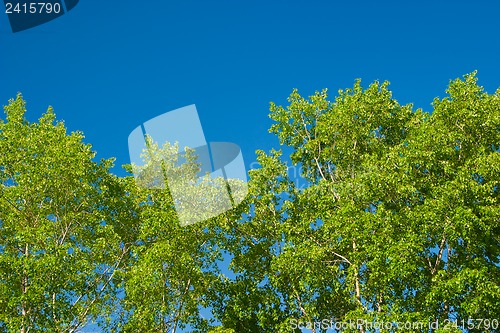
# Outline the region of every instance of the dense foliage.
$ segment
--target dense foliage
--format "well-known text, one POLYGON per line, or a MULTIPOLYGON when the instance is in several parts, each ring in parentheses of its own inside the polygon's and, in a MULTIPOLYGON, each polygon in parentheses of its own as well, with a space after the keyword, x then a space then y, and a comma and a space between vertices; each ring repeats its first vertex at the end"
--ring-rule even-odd
MULTIPOLYGON (((286 160, 278 150, 267 154, 259 152, 260 169, 251 171, 251 194, 248 200, 248 215, 231 230, 232 239, 237 239, 232 248, 234 270, 242 273, 242 279, 233 283, 233 295, 226 303, 220 302, 218 310, 224 323, 240 332, 274 331, 291 332, 294 320, 312 323, 327 319, 342 322, 364 320, 368 323, 385 322, 441 322, 500 318, 500 217, 499 194, 500 170, 500 89, 493 96, 484 92, 473 74, 450 83, 447 97, 434 100, 432 114, 412 110, 412 105, 401 106, 392 97, 387 84, 374 83, 364 90, 358 80, 352 89, 341 90, 333 103, 329 101, 325 90, 306 99, 293 91, 286 108, 271 104, 271 117, 276 123, 269 129, 279 137, 281 144, 292 148, 291 163, 300 167, 308 186, 299 188, 287 172, 286 160), (249 320, 245 328, 237 325, 249 320)), ((472 331, 490 331, 482 327, 472 331)), ((366 331, 361 325, 355 331, 366 331)))
MULTIPOLYGON (((324 332, 335 323, 357 322, 343 327, 342 332, 373 332, 375 323, 425 323, 405 330, 415 332, 463 331, 449 323, 464 325, 467 332, 499 332, 500 309, 500 89, 491 95, 482 90, 474 73, 450 82, 446 97, 434 100, 431 114, 395 101, 386 81, 363 88, 359 80, 330 101, 326 89, 306 99, 294 89, 285 108, 271 103, 272 132, 278 136, 283 150, 257 151, 260 168, 250 171, 249 193, 240 206, 205 222, 181 227, 169 191, 139 187, 132 176, 120 178, 110 174, 111 161, 94 162, 94 153, 82 141, 82 133, 67 134, 63 124, 56 121, 51 108, 36 124, 25 121, 25 103, 20 95, 6 106, 6 119, 0 126, 0 332, 76 332, 91 320, 100 322, 104 330, 115 332, 178 332, 182 329, 203 332, 301 332, 298 322, 316 332, 324 332), (214 321, 203 318, 211 310, 214 321), (223 260, 231 262, 228 268, 221 268, 223 260)), ((196 160, 188 160, 186 170, 196 170, 196 160)), ((158 157, 172 146, 156 147, 158 157)), ((398 331, 387 327, 379 332, 398 331)))
POLYGON ((109 173, 110 161, 93 162, 94 155, 89 146, 82 143, 83 134, 77 133, 67 134, 63 123, 54 123, 55 116, 50 108, 36 123, 30 123, 24 119, 25 103, 19 95, 5 109, 7 122, 0 122, 0 332, 72 332, 83 326, 89 319, 98 317, 107 312, 116 297, 116 279, 125 265, 128 249, 126 242, 129 232, 123 224, 132 222, 128 208, 120 198, 125 196, 117 178, 109 173))

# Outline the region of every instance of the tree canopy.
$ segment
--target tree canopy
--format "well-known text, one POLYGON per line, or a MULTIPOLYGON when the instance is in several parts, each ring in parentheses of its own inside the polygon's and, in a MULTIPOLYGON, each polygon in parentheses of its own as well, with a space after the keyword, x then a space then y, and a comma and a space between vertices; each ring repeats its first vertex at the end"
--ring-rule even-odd
MULTIPOLYGON (((279 137, 280 150, 256 151, 260 168, 249 171, 248 194, 241 204, 227 212, 200 223, 181 225, 169 190, 140 187, 133 176, 117 177, 110 172, 113 160, 96 161, 89 145, 83 143, 83 133, 67 133, 50 108, 35 124, 25 121, 25 102, 20 94, 5 107, 6 117, 0 128, 0 332, 76 332, 90 321, 98 321, 106 332, 178 332, 182 329, 195 332, 301 332, 301 326, 320 333, 336 323, 356 322, 337 331, 347 332, 374 332, 375 323, 424 323, 405 330, 415 332, 500 332, 500 89, 491 95, 477 84, 476 72, 450 82, 444 98, 434 100, 432 113, 396 102, 387 82, 374 82, 365 88, 359 80, 330 100, 326 88, 305 99, 294 89, 285 107, 271 103, 270 114, 273 124, 269 131, 279 137), (301 170, 302 187, 290 169, 301 170), (222 261, 230 261, 229 267, 221 267, 222 261), (211 320, 202 315, 211 311, 211 320)), ((189 159, 179 170, 197 171, 196 158, 189 159)), ((172 146, 155 146, 155 157, 162 157, 172 146)), ((379 332, 395 332, 402 328, 382 327, 379 332)))
MULTIPOLYGON (((491 96, 478 87, 474 73, 450 83, 447 97, 434 100, 432 114, 412 109, 412 105, 400 105, 392 96, 387 83, 375 82, 364 90, 359 79, 351 89, 341 90, 333 102, 329 101, 326 89, 306 99, 294 89, 285 108, 271 103, 271 117, 275 122, 270 131, 278 136, 281 144, 293 148, 289 158, 293 166, 300 166, 308 186, 300 189, 287 172, 287 160, 280 151, 258 152, 261 169, 252 170, 247 215, 232 228, 234 269, 242 274, 242 281, 233 282, 235 297, 220 306, 223 321, 231 327, 252 316, 260 329, 237 330, 243 332, 268 331, 293 332, 291 321, 298 319, 312 323, 327 319, 342 322, 363 320, 367 323, 382 322, 461 322, 473 318, 492 319, 500 317, 500 229, 499 192, 500 170, 500 90, 491 96), (241 285, 252 291, 248 297, 241 292, 241 285)), ((480 327, 469 331, 494 331, 491 327, 480 327)), ((361 326, 352 331, 374 331, 361 326)))
POLYGON ((116 297, 115 282, 125 265, 128 247, 125 241, 129 233, 121 223, 133 223, 127 207, 121 200, 124 193, 119 184, 119 180, 108 172, 113 161, 106 160, 96 163, 89 145, 82 143, 83 133, 67 133, 63 123, 55 121, 55 116, 51 108, 35 123, 29 123, 24 117, 26 111, 23 97, 19 95, 5 107, 6 121, 0 124, 0 331, 11 332, 74 332, 88 321, 103 315, 103 310, 110 306, 116 297))

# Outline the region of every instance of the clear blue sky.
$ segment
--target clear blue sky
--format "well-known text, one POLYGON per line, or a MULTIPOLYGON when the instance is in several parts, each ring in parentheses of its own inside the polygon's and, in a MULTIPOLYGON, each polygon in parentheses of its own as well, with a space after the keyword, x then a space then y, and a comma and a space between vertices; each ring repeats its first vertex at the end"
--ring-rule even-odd
MULTIPOLYGON (((110 1, 82 0, 73 10, 49 23, 15 34, 11 32, 6 15, 0 12, 0 104, 4 104, 20 90, 28 102, 28 117, 35 121, 48 105, 53 105, 59 119, 63 119, 70 130, 82 130, 100 157, 116 157, 118 166, 129 162, 127 140, 129 133, 144 121, 170 110, 191 104, 196 104, 208 141, 229 141, 241 145, 247 166, 255 159, 254 149, 277 146, 277 140, 266 132, 271 123, 268 114, 269 102, 286 103, 286 98, 294 87, 305 96, 327 87, 333 96, 338 89, 349 87, 358 76, 367 84, 376 79, 389 80, 395 97, 402 103, 412 102, 428 111, 433 97, 443 95, 449 80, 477 69, 480 82, 490 93, 500 86, 500 3, 496 1, 440 1, 398 2, 368 1, 168 1, 110 1)), ((123 174, 119 166, 114 172, 123 174)))
POLYGON ((230 141, 241 146, 247 167, 255 158, 254 150, 277 147, 278 141, 266 131, 272 123, 268 117, 269 101, 283 104, 294 87, 306 96, 328 87, 332 98, 340 88, 350 87, 356 78, 362 78, 365 86, 374 80, 389 80, 396 99, 403 103, 413 102, 427 111, 434 96, 443 97, 449 80, 478 69, 479 83, 492 93, 500 84, 500 1, 484 1, 309 1, 172 1, 168 0, 134 1, 129 0, 115 1, 82 0, 72 11, 49 23, 15 34, 11 32, 6 15, 0 12, 0 104, 4 105, 20 91, 28 102, 28 118, 35 121, 50 104, 70 130, 82 130, 101 158, 116 157, 118 166, 113 172, 123 176, 120 166, 129 162, 127 139, 132 130, 149 119, 176 108, 196 104, 208 141, 230 141))

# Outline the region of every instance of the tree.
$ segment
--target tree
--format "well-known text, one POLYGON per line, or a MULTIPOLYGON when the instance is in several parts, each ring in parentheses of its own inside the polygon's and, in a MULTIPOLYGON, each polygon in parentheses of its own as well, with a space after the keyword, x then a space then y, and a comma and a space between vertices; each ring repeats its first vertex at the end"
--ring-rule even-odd
MULTIPOLYGON (((90 146, 82 143, 83 134, 78 132, 68 135, 63 123, 57 122, 51 108, 34 124, 25 120, 25 102, 20 94, 5 107, 6 122, 0 122, 0 231, 0 332, 76 332, 91 321, 98 321, 103 329, 114 332, 175 332, 188 325, 202 333, 211 329, 210 322, 200 317, 200 309, 206 304, 211 284, 218 282, 217 260, 221 258, 221 251, 216 245, 222 234, 218 223, 229 217, 225 215, 192 225, 181 226, 168 185, 163 189, 151 189, 143 184, 157 181, 166 174, 177 177, 174 186, 189 185, 178 199, 190 204, 196 196, 215 204, 223 186, 238 200, 246 185, 238 180, 204 177, 199 181, 195 177, 199 170, 196 157, 191 150, 182 155, 170 153, 176 148, 167 143, 161 148, 151 141, 144 166, 138 168, 138 180, 131 177, 118 178, 109 172, 113 160, 93 161, 95 155, 90 146), (181 156, 185 163, 177 163, 181 156)), ((199 218, 198 211, 185 209, 184 218, 199 218)), ((125 166, 129 172, 133 166, 125 166)))
POLYGON ((93 319, 106 319, 107 310, 112 309, 117 294, 115 282, 124 266, 129 252, 129 244, 133 236, 127 223, 134 221, 124 202, 125 194, 118 179, 109 172, 113 160, 103 160, 99 163, 92 161, 95 155, 90 146, 82 142, 83 134, 78 132, 67 134, 63 122, 55 122, 55 116, 51 107, 36 123, 29 123, 24 117, 26 111, 25 102, 20 94, 5 107, 6 121, 0 121, 0 332, 74 332, 93 319))
POLYGON ((25 102, 20 95, 5 108, 7 120, 0 123, 0 332, 75 332, 90 320, 97 320, 109 332, 177 332, 184 327, 196 332, 301 332, 304 326, 321 333, 334 324, 345 332, 374 332, 374 324, 387 323, 379 332, 396 332, 395 322, 404 324, 403 330, 418 332, 461 332, 448 323, 458 322, 469 332, 497 332, 500 315, 500 89, 493 94, 485 93, 474 73, 450 82, 445 99, 434 99, 432 114, 396 102, 386 83, 375 82, 363 89, 360 79, 329 102, 326 89, 306 99, 294 89, 285 108, 271 103, 272 133, 277 135, 284 150, 257 153, 261 168, 250 171, 249 193, 241 204, 225 213, 191 225, 180 224, 178 207, 184 207, 185 221, 200 221, 199 204, 215 207, 224 187, 239 202, 247 185, 219 178, 197 177, 200 170, 195 151, 177 154, 178 146, 148 142, 144 166, 125 166, 137 175, 118 178, 109 172, 112 160, 95 161, 90 145, 82 144, 82 133, 67 133, 50 108, 35 124, 25 120, 25 102), (289 162, 299 170, 306 186, 299 186, 289 169, 289 162), (219 268, 219 261, 229 257, 231 274, 219 268), (166 175, 176 180, 161 188, 147 185, 163 183, 166 175), (208 308, 215 315, 212 321, 201 316, 208 308), (171 186, 181 195, 171 198, 171 186))
MULTIPOLYGON (((244 194, 245 183, 236 179, 212 178, 207 175, 196 178, 201 170, 198 156, 194 150, 188 149, 182 154, 178 153, 179 146, 166 142, 161 145, 148 137, 142 166, 132 165, 125 166, 130 173, 134 173, 135 177, 129 176, 124 178, 128 195, 133 203, 132 209, 138 216, 136 241, 131 248, 132 260, 123 276, 123 296, 117 318, 110 327, 111 332, 169 332, 174 333, 188 326, 199 332, 207 332, 210 328, 211 321, 202 317, 201 310, 208 305, 208 298, 214 285, 218 285, 220 270, 216 263, 222 259, 222 251, 217 245, 221 243, 222 228, 228 218, 238 218, 232 211, 194 224, 181 224, 179 215, 183 213, 183 220, 200 220, 209 211, 206 207, 219 209, 217 203, 221 194, 221 189, 230 188, 234 198, 238 198, 244 194), (171 193, 173 186, 182 196, 176 196, 176 206, 171 193), (177 208, 198 203, 180 212, 177 208), (204 205, 202 214, 199 212, 201 203, 204 205)), ((213 328, 218 332, 232 332, 221 328, 213 328)))
MULTIPOLYGON (((424 327, 412 326, 411 331, 429 332, 429 323, 439 321, 441 332, 446 320, 464 322, 471 318, 489 320, 480 327, 467 326, 469 332, 499 331, 490 323, 500 317, 500 207, 499 203, 500 161, 500 88, 493 96, 483 91, 473 73, 451 82, 444 99, 434 99, 431 115, 409 105, 402 106, 393 98, 387 82, 375 82, 365 89, 356 81, 353 88, 341 90, 333 102, 329 102, 326 89, 305 100, 295 89, 291 94, 286 108, 272 104, 270 117, 276 122, 269 131, 278 136, 281 144, 291 148, 290 160, 294 167, 300 167, 307 186, 300 189, 287 172, 287 160, 280 151, 258 152, 258 160, 262 167, 250 173, 248 207, 241 221, 231 223, 225 245, 234 255, 231 265, 239 278, 226 283, 226 289, 213 304, 224 327, 236 329, 238 322, 248 322, 247 326, 237 332, 259 332, 263 331, 298 332, 292 320, 314 323, 313 332, 324 332, 326 327, 319 324, 324 318, 336 323, 364 320, 363 325, 347 326, 343 331, 368 332, 374 323, 389 322, 424 323, 424 327)), ((397 329, 382 329, 381 332, 391 332, 397 329)))

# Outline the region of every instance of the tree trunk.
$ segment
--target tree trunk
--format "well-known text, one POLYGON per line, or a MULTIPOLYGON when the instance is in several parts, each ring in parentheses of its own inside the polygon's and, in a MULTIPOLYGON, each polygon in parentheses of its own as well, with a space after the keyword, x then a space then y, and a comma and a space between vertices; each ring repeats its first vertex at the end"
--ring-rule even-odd
MULTIPOLYGON (((22 309, 22 320, 21 333, 26 333, 27 331, 27 327, 26 327, 28 311, 26 302, 24 300, 21 305, 22 309)), ((24 270, 23 273, 21 285, 21 290, 23 295, 27 294, 28 284, 28 275, 26 270, 24 270)), ((24 255, 27 259, 29 256, 29 245, 27 244, 25 246, 24 255)))
MULTIPOLYGON (((360 289, 358 268, 357 265, 354 266, 355 270, 355 292, 357 300, 362 307, 362 303, 360 289)), ((353 241, 353 251, 356 252, 356 242, 354 238, 353 241)), ((366 332, 365 331, 363 327, 364 326, 360 326, 358 330, 362 333, 366 332)))

